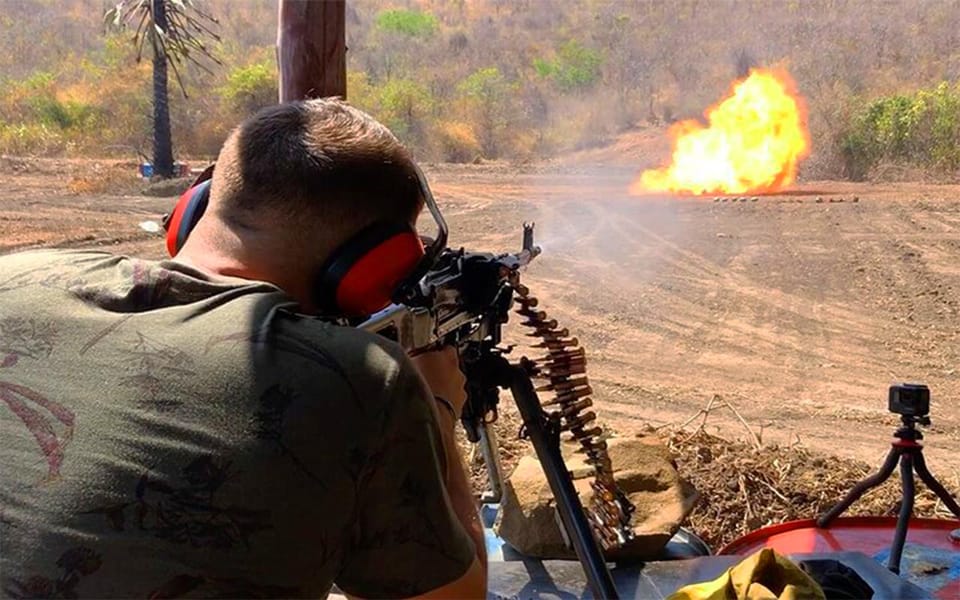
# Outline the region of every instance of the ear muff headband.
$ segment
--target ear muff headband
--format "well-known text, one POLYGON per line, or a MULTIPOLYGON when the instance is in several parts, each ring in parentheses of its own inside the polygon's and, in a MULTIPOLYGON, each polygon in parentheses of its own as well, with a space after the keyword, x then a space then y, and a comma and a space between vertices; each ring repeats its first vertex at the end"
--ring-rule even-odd
POLYGON ((167 233, 166 244, 168 252, 171 257, 176 255, 185 242, 190 232, 202 216, 206 209, 209 200, 210 186, 215 166, 214 164, 207 167, 197 178, 188 190, 181 195, 174 207, 173 211, 163 217, 163 226, 167 233))
POLYGON ((316 292, 318 307, 328 312, 353 316, 369 315, 380 310, 390 303, 391 298, 397 287, 417 266, 424 257, 424 248, 421 240, 410 225, 396 222, 376 222, 362 230, 336 250, 321 269, 316 292))
POLYGON ((187 190, 178 201, 166 224, 167 231, 166 246, 170 256, 175 256, 183 246, 189 234, 203 215, 208 205, 211 180, 206 180, 187 190))
POLYGON ((425 250, 424 256, 397 286, 391 299, 394 303, 405 304, 415 303, 419 295, 418 283, 434 264, 446 247, 448 228, 444 218, 433 196, 425 176, 419 166, 413 164, 420 189, 426 206, 437 226, 437 235, 425 250))

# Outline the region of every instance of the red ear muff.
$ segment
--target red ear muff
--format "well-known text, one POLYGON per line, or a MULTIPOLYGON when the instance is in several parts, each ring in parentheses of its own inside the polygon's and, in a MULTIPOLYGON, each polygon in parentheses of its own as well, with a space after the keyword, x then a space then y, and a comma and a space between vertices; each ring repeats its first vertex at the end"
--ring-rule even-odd
POLYGON ((190 188, 180 197, 171 213, 164 223, 167 232, 166 245, 168 252, 171 257, 175 256, 183 246, 189 234, 203 215, 208 204, 211 180, 207 179, 190 188))
POLYGON ((371 314, 386 307, 399 284, 414 271, 424 256, 424 248, 421 239, 409 224, 378 222, 362 230, 335 251, 321 270, 317 290, 317 301, 320 308, 327 312, 348 316, 362 316, 371 314))

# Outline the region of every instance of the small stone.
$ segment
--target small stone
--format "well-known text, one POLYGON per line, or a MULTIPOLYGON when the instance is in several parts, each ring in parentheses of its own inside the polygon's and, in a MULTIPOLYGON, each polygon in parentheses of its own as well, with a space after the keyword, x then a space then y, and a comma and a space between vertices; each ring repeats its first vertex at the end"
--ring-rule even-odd
POLYGON ((740 200, 738 201, 743 202, 747 202, 748 200, 748 198, 746 197, 742 197, 738 199, 740 200))
POLYGON ((760 199, 759 198, 755 196, 750 198, 751 202, 756 202, 760 199))
POLYGON ((859 197, 857 196, 853 196, 852 201, 852 202, 857 203, 860 201, 859 197))
POLYGON ((823 203, 824 201, 822 197, 821 196, 817 196, 815 200, 816 203, 823 203))
POLYGON ((719 197, 714 197, 713 200, 713 202, 720 202, 721 200, 721 198, 719 197))

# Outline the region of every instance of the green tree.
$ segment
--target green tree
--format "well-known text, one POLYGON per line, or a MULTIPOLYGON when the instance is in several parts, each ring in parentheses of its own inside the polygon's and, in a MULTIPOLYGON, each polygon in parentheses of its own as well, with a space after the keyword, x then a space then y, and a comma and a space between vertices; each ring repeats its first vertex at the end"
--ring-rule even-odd
POLYGON ((484 155, 490 158, 497 158, 500 153, 499 143, 512 120, 512 97, 517 86, 509 82, 497 67, 488 67, 477 70, 461 82, 457 87, 457 92, 466 102, 468 109, 479 128, 479 140, 484 155))
POLYGON ((112 27, 123 28, 137 22, 133 42, 137 49, 137 61, 142 57, 144 46, 149 42, 153 60, 153 106, 154 110, 153 161, 155 175, 167 178, 174 176, 173 150, 170 120, 168 84, 168 67, 172 68, 182 93, 186 96, 180 71, 188 61, 209 72, 202 59, 220 63, 207 46, 207 39, 220 40, 215 30, 218 23, 216 19, 197 7, 195 0, 120 0, 116 6, 105 13, 105 20, 112 27))
POLYGON ((960 165, 960 85, 952 87, 943 81, 936 88, 878 98, 866 105, 853 118, 840 142, 840 152, 845 164, 846 175, 853 179, 864 179, 870 169, 882 161, 911 165, 949 172, 955 171, 960 165))
POLYGON ((264 107, 275 104, 278 96, 278 78, 275 60, 263 60, 252 64, 236 67, 228 73, 224 86, 219 90, 224 100, 232 111, 243 117, 249 116, 264 107))
POLYGON ((435 104, 434 97, 426 87, 410 79, 391 79, 379 89, 379 112, 375 115, 401 139, 414 145, 424 144, 427 140, 427 124, 433 112, 435 104))
POLYGON ((539 58, 534 60, 534 68, 541 77, 550 78, 563 91, 573 91, 585 89, 591 87, 599 80, 601 73, 600 67, 603 63, 603 56, 600 51, 586 47, 576 40, 569 40, 560 47, 554 59, 547 59, 539 58))
POLYGON ((438 19, 431 14, 414 10, 391 9, 381 11, 376 15, 375 24, 379 29, 412 37, 428 37, 434 34, 438 27, 438 19))
POLYGON ((432 41, 439 27, 439 23, 436 17, 429 13, 414 10, 391 9, 379 11, 375 16, 373 31, 369 41, 371 52, 366 52, 364 60, 369 61, 371 74, 375 80, 386 81, 398 77, 408 77, 412 71, 417 71, 417 60, 422 58, 423 48, 432 41))

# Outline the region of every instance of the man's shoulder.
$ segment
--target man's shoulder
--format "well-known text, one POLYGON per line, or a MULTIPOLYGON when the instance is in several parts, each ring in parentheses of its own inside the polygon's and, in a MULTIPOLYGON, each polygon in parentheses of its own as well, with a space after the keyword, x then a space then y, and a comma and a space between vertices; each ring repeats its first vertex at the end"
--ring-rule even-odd
POLYGON ((121 258, 106 252, 87 250, 35 249, 0 255, 0 292, 10 292, 40 285, 49 288, 63 287, 59 284, 80 282, 80 275, 99 265, 105 265, 115 262, 121 258))
POLYGON ((115 255, 104 251, 81 249, 38 248, 14 252, 0 255, 0 265, 6 273, 10 269, 40 267, 63 265, 64 266, 87 263, 94 261, 99 261, 118 257, 115 255))
POLYGON ((354 328, 299 315, 278 316, 273 327, 273 341, 268 344, 270 351, 284 354, 266 363, 267 370, 256 375, 258 379, 271 381, 279 377, 310 406, 322 412, 322 420, 334 426, 354 429, 359 437, 371 436, 370 443, 381 434, 386 423, 399 414, 421 413, 423 404, 417 400, 429 397, 419 372, 398 344, 380 336, 354 328))
POLYGON ((310 355, 315 360, 329 366, 353 382, 363 382, 372 386, 389 388, 400 378, 414 372, 414 368, 406 353, 398 344, 384 337, 356 328, 321 319, 280 310, 277 343, 281 350, 310 355))

